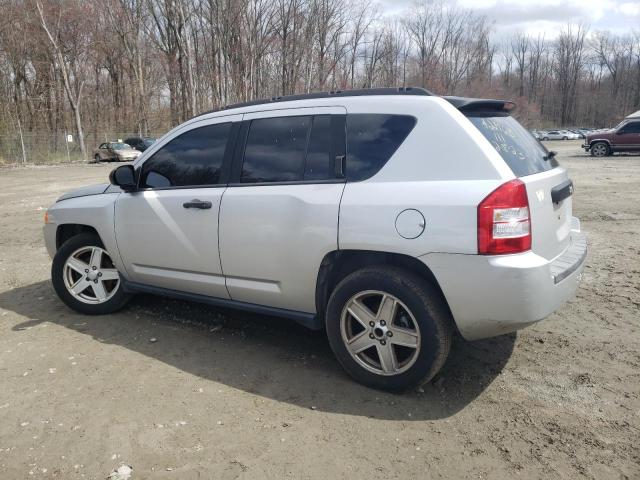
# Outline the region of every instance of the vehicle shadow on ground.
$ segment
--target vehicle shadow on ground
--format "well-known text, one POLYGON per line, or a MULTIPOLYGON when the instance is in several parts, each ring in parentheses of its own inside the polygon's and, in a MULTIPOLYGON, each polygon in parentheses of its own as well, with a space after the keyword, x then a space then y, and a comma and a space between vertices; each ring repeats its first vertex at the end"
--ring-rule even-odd
POLYGON ((34 328, 45 321, 91 337, 99 342, 118 345, 202 378, 271 399, 321 411, 393 420, 435 420, 449 417, 466 407, 500 374, 512 353, 516 338, 513 334, 470 343, 458 337, 447 362, 434 382, 424 386, 424 391, 390 394, 369 389, 354 382, 343 372, 334 357, 323 332, 312 332, 283 319, 250 315, 227 310, 214 309, 203 305, 151 296, 137 296, 125 309, 115 314, 93 317, 77 314, 65 306, 55 295, 49 281, 44 281, 0 293, 0 306, 29 319, 11 327, 16 332, 34 328))

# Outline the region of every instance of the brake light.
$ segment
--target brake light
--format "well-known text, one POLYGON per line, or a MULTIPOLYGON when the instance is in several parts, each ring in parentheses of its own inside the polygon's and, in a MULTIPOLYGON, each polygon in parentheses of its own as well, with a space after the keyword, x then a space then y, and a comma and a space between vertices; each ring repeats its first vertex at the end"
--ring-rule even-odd
POLYGON ((528 199, 525 184, 517 179, 503 184, 487 196, 478 206, 478 252, 485 255, 518 253, 530 250, 531 246, 531 224, 528 199))

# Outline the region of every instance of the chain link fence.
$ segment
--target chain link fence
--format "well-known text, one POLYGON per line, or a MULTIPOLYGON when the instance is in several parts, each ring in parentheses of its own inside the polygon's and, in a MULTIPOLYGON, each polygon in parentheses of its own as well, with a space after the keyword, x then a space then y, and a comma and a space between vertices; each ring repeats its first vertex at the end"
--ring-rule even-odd
MULTIPOLYGON (((113 141, 122 141, 130 137, 139 136, 131 133, 114 133, 104 132, 96 134, 92 133, 85 136, 86 159, 82 156, 76 135, 70 132, 57 134, 25 132, 21 133, 17 132, 0 134, 0 165, 33 164, 49 164, 79 162, 87 162, 92 159, 96 148, 102 143, 113 141)), ((147 136, 158 138, 162 134, 158 132, 147 136)))

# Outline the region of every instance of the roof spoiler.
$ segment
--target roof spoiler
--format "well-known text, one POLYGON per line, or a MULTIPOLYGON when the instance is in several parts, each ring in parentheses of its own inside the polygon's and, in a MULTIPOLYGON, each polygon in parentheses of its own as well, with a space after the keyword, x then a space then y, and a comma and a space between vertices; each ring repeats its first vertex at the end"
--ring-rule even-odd
POLYGON ((451 96, 444 96, 443 98, 448 101, 454 106, 462 112, 494 111, 497 112, 510 112, 514 110, 516 106, 514 102, 507 100, 486 99, 451 96))

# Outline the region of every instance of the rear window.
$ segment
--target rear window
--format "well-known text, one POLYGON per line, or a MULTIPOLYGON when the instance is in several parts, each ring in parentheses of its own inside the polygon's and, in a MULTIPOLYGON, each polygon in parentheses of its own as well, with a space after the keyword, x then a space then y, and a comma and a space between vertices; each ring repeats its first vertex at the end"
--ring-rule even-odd
POLYGON ((491 143, 517 177, 531 175, 550 170, 558 166, 558 162, 553 158, 546 159, 548 152, 542 144, 513 117, 506 115, 497 115, 493 113, 483 115, 474 113, 469 119, 491 143))
POLYGON ((348 181, 357 181, 364 180, 373 176, 383 167, 407 137, 416 124, 415 117, 404 115, 370 114, 349 114, 346 121, 347 143, 346 172, 348 181))

